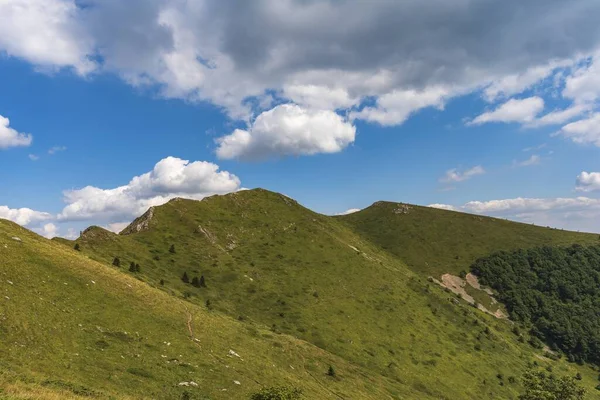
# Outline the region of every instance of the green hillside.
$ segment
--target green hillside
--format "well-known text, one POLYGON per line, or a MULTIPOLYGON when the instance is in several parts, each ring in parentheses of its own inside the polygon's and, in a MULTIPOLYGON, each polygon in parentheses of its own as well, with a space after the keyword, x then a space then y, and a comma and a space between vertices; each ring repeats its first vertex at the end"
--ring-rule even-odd
MULTIPOLYGON (((109 266, 119 258, 120 266, 111 268, 131 275, 151 286, 203 308, 208 305, 212 313, 236 318, 240 324, 267 328, 276 337, 294 337, 312 344, 325 352, 377 377, 373 382, 363 379, 365 384, 383 388, 385 395, 345 395, 340 398, 456 399, 515 399, 521 389, 518 378, 532 361, 553 364, 556 372, 573 375, 578 367, 584 375, 584 383, 593 388, 595 376, 590 370, 543 358, 542 352, 518 341, 509 322, 496 319, 462 302, 407 267, 411 259, 384 245, 343 218, 334 218, 316 214, 283 195, 262 190, 251 190, 197 201, 178 199, 150 210, 118 235, 96 227, 90 228, 76 241, 82 254, 109 266), (184 272, 189 279, 204 277, 205 287, 196 287, 181 280, 184 272), (128 272, 132 263, 139 266, 139 272, 128 272)), ((422 264, 455 252, 446 248, 441 256, 432 252, 442 244, 421 244, 421 248, 430 250, 422 264)), ((458 215, 464 230, 474 217, 432 209, 435 214, 451 219, 458 215)), ((335 364, 340 386, 346 387, 345 377, 352 373, 335 364)), ((551 233, 566 242, 581 237, 556 231, 551 233)), ((527 228, 523 236, 529 237, 531 227, 499 221, 510 226, 517 235, 519 226, 527 228)), ((478 253, 463 245, 464 269, 468 268, 467 256, 478 253)), ((478 251, 497 246, 481 244, 478 251)), ((430 221, 424 228, 432 228, 438 221, 430 221)), ((415 261, 419 251, 411 250, 415 261)), ((394 236, 396 231, 390 228, 387 233, 394 236)))
POLYGON ((302 388, 308 399, 385 397, 395 391, 411 397, 412 389, 290 336, 275 333, 249 321, 237 321, 217 312, 209 311, 155 289, 106 265, 95 262, 61 244, 47 240, 8 221, 0 220, 0 399, 142 399, 244 399, 264 385, 290 385, 302 388), (334 365, 338 372, 338 379, 326 376, 328 365, 334 365), (198 386, 178 386, 182 382, 195 382, 198 386))
POLYGON ((458 274, 462 271, 468 271, 471 264, 477 259, 497 251, 530 248, 547 245, 594 244, 600 242, 598 234, 578 233, 513 222, 505 220, 426 207, 390 202, 378 202, 367 208, 355 213, 334 218, 345 223, 361 235, 364 239, 372 242, 401 259, 414 271, 423 276, 429 275, 438 277, 445 273, 458 274))

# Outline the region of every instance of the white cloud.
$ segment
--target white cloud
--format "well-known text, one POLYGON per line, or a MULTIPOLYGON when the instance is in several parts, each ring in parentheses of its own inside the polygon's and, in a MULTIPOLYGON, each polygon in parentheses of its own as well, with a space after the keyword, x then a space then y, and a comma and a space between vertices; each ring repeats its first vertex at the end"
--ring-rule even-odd
MULTIPOLYGON (((195 102, 206 101, 223 108, 231 118, 247 121, 271 105, 270 97, 282 97, 306 108, 349 111, 359 109, 353 116, 384 125, 402 124, 412 113, 426 107, 442 108, 449 98, 483 88, 488 99, 511 96, 533 87, 555 71, 590 55, 598 46, 600 29, 594 20, 600 9, 597 0, 574 0, 567 5, 564 1, 528 2, 516 12, 506 12, 505 4, 499 1, 454 3, 444 0, 397 2, 264 0, 255 2, 222 1, 112 0, 1 0, 0 5, 0 51, 46 69, 71 68, 83 75, 93 71, 115 74, 131 85, 153 87, 162 96, 195 102)), ((590 98, 584 91, 590 91, 595 82, 594 71, 584 67, 566 81, 565 95, 590 98)))
POLYGON ((28 157, 30 160, 35 161, 39 160, 39 156, 38 156, 34 154, 29 154, 28 157))
POLYGON ((408 90, 397 90, 380 96, 375 107, 366 107, 359 111, 353 112, 349 115, 351 119, 360 119, 386 126, 397 125, 402 123, 412 114, 424 108, 430 107, 434 107, 438 109, 443 109, 445 101, 449 98, 459 93, 459 91, 453 92, 447 88, 435 87, 424 91, 408 90))
POLYGON ((577 69, 569 76, 565 80, 565 87, 562 94, 565 98, 569 98, 578 103, 588 103, 596 101, 600 98, 600 54, 589 60, 589 62, 577 69))
POLYGON ((586 197, 578 197, 574 198, 520 198, 485 201, 472 201, 460 206, 455 206, 440 204, 430 205, 434 207, 504 218, 527 223, 532 223, 542 226, 549 226, 573 230, 600 232, 600 200, 586 197))
POLYGON ((0 51, 4 50, 8 55, 22 58, 38 66, 51 68, 72 67, 80 74, 90 73, 94 68, 94 63, 89 60, 87 56, 93 51, 92 43, 78 20, 81 12, 72 0, 1 0, 0 5, 0 51))
POLYGON ((66 146, 53 146, 48 150, 48 154, 52 155, 57 153, 60 152, 68 150, 66 146))
POLYGON ((346 215, 361 211, 361 209, 357 208, 352 208, 343 212, 335 214, 336 215, 346 215))
POLYGON ((535 146, 525 148, 521 151, 526 152, 535 151, 543 149, 547 147, 547 143, 542 143, 542 144, 535 146))
POLYGON ((240 181, 236 176, 225 171, 219 171, 217 164, 201 161, 192 162, 173 157, 167 157, 156 164, 152 171, 135 177, 126 185, 111 189, 103 189, 91 186, 76 190, 70 190, 63 193, 67 205, 58 216, 58 221, 89 220, 102 220, 111 223, 138 216, 151 206, 161 205, 176 197, 183 197, 195 199, 200 199, 213 194, 222 194, 235 191, 240 188, 240 181))
POLYGON ((111 223, 106 225, 105 228, 110 231, 115 233, 119 233, 120 232, 128 226, 131 222, 114 222, 116 223, 111 223))
POLYGON ((459 210, 455 207, 451 205, 436 203, 428 205, 428 207, 436 208, 451 211, 457 211, 459 210))
POLYGON ((20 225, 26 226, 40 224, 38 223, 45 221, 50 220, 54 217, 51 214, 44 212, 37 211, 27 208, 12 209, 6 206, 0 206, 0 218, 6 219, 14 222, 20 225))
POLYGON ((58 228, 55 224, 51 223, 46 223, 48 224, 44 224, 41 228, 38 228, 33 230, 37 232, 43 236, 49 239, 53 238, 53 237, 57 236, 58 232, 58 228))
POLYGON ((12 147, 23 146, 29 146, 32 141, 32 136, 29 134, 19 133, 14 129, 10 127, 10 120, 7 118, 0 115, 0 149, 4 149, 12 147))
POLYGON ((583 171, 577 178, 576 183, 576 190, 586 192, 588 192, 600 190, 600 172, 588 172, 583 171))
POLYGON ((440 178, 440 182, 447 183, 452 183, 465 181, 475 176, 484 174, 486 172, 482 166, 479 165, 472 168, 468 169, 464 171, 460 171, 456 168, 448 170, 442 178, 440 178))
POLYGON ((525 123, 532 122, 535 118, 544 108, 544 100, 539 97, 535 96, 523 99, 511 99, 509 100, 492 111, 486 112, 478 116, 468 123, 470 125, 479 125, 492 122, 515 123, 525 123))
POLYGON ((600 112, 590 115, 588 118, 570 123, 562 127, 556 134, 570 139, 574 142, 580 144, 591 144, 600 147, 600 112))
POLYGON ((257 117, 248 130, 237 129, 229 135, 217 139, 217 156, 222 159, 260 160, 275 156, 296 155, 311 155, 321 153, 335 153, 342 150, 355 140, 356 128, 349 122, 339 115, 332 111, 305 109, 299 106, 291 104, 283 104, 261 114, 257 117))
POLYGON ((525 72, 508 75, 491 83, 484 91, 484 98, 490 102, 502 97, 509 97, 513 95, 518 94, 530 88, 541 81, 549 77, 556 68, 565 67, 572 64, 572 60, 554 61, 554 60, 545 65, 528 68, 525 72))
POLYGON ((344 88, 310 84, 286 84, 283 88, 283 96, 291 100, 295 103, 308 108, 323 109, 327 110, 346 109, 351 107, 359 103, 360 99, 355 97, 351 97, 347 90, 344 88))
POLYGON ((562 110, 555 110, 529 122, 524 125, 527 127, 537 127, 551 125, 556 125, 564 123, 576 118, 588 111, 592 108, 590 104, 576 104, 562 110))
POLYGON ((521 161, 513 161, 513 166, 518 167, 525 167, 529 166, 538 165, 541 163, 541 157, 538 155, 532 155, 531 157, 525 160, 521 161))

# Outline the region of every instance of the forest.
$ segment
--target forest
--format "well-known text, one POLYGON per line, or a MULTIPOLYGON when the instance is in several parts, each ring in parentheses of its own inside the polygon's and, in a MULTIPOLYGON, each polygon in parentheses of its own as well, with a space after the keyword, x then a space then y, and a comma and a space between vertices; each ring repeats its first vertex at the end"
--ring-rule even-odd
POLYGON ((504 251, 477 260, 471 267, 472 272, 480 277, 480 282, 491 287, 498 292, 498 299, 505 304, 513 320, 522 324, 528 328, 531 334, 546 343, 552 350, 564 353, 570 361, 600 363, 600 245, 585 246, 573 245, 569 247, 544 247, 510 252, 504 251))

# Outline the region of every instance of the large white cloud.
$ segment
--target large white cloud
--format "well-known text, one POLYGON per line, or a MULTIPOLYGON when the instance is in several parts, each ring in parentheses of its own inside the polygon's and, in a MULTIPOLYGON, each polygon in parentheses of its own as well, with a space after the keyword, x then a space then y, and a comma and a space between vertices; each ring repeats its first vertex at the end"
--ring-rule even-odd
POLYGON ((573 198, 519 198, 485 201, 472 201, 459 206, 455 206, 443 204, 432 204, 431 207, 486 215, 510 219, 522 222, 533 223, 543 226, 549 226, 567 229, 595 232, 600 232, 600 199, 585 197, 577 197, 573 198))
POLYGON ((34 210, 27 208, 12 209, 6 206, 0 206, 0 218, 6 219, 14 222, 18 224, 26 226, 39 224, 41 222, 50 220, 54 217, 51 214, 34 210))
POLYGON ((217 139, 218 146, 217 157, 224 159, 230 159, 259 160, 275 156, 296 155, 311 155, 319 153, 334 153, 342 150, 355 140, 356 128, 349 122, 333 111, 305 109, 297 105, 289 104, 283 104, 276 107, 259 115, 248 130, 237 129, 229 135, 217 139))
MULTIPOLYGON (((115 73, 132 85, 151 85, 157 87, 163 96, 210 102, 224 108, 232 118, 248 120, 269 106, 268 98, 281 96, 307 108, 361 110, 353 116, 386 125, 400 124, 412 113, 424 107, 441 107, 453 96, 480 89, 488 101, 510 96, 532 87, 552 75, 557 68, 564 68, 593 53, 600 44, 600 28, 596 20, 600 7, 596 0, 574 0, 568 3, 558 0, 533 0, 511 8, 501 1, 445 0, 392 2, 275 0, 246 1, 88 0, 3 0, 0 4, 0 50, 43 67, 72 67, 82 75, 94 70, 115 73)), ((565 95, 571 96, 594 83, 594 70, 581 70, 568 81, 565 95)))
POLYGON ((517 123, 525 123, 532 122, 535 118, 544 108, 544 100, 537 96, 521 99, 511 99, 496 108, 495 110, 486 112, 473 119, 469 124, 474 125, 479 125, 492 122, 517 123))
POLYGON ((594 57, 590 58, 584 65, 577 69, 570 75, 566 78, 564 89, 562 93, 564 97, 572 99, 577 103, 586 103, 593 102, 600 99, 600 53, 594 57))
POLYGON ((95 68, 94 63, 87 58, 93 51, 93 43, 80 24, 80 10, 72 0, 1 0, 0 5, 0 51, 3 50, 9 55, 25 59, 38 66, 50 68, 73 67, 79 74, 87 74, 95 68))
POLYGON ((600 190, 600 172, 587 172, 583 171, 577 178, 576 183, 576 190, 586 192, 595 191, 600 190))
POLYGON ((219 171, 219 167, 212 163, 201 161, 192 162, 173 157, 167 157, 156 164, 152 171, 135 177, 126 185, 111 189, 103 189, 91 186, 76 190, 69 190, 64 193, 66 206, 58 216, 59 221, 91 220, 98 221, 105 221, 111 223, 118 222, 138 216, 151 206, 161 205, 176 197, 183 197, 195 199, 201 199, 212 194, 222 194, 235 191, 240 188, 240 181, 236 176, 225 171, 219 171))
POLYGON ((14 129, 10 127, 10 120, 0 115, 0 149, 3 149, 11 147, 24 146, 29 146, 32 141, 32 137, 30 134, 20 133, 14 129))

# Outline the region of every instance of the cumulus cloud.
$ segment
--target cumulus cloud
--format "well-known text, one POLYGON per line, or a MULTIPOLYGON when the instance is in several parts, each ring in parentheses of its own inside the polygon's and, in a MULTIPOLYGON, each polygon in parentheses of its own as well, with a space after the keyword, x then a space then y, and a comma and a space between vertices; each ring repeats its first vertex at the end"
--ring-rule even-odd
POLYGON ((583 171, 577 178, 576 183, 576 190, 586 192, 588 192, 600 190, 600 172, 588 172, 583 171))
MULTIPOLYGON (((574 0, 567 3, 557 0, 535 0, 511 8, 501 1, 475 2, 469 0, 421 2, 310 1, 294 0, 233 1, 89 0, 83 3, 72 0, 4 0, 0 5, 0 50, 45 68, 73 68, 82 75, 93 71, 114 73, 131 85, 156 87, 161 95, 193 101, 208 101, 221 107, 233 118, 248 121, 270 104, 261 100, 279 96, 308 108, 331 110, 361 110, 353 116, 385 125, 400 124, 413 112, 426 107, 442 107, 449 98, 470 91, 484 89, 484 96, 490 100, 515 95, 549 77, 553 72, 591 54, 599 46, 600 28, 595 18, 600 12, 600 4, 594 0, 574 0)), ((590 71, 583 70, 566 83, 568 96, 590 86, 590 71)))
POLYGON ((44 212, 37 211, 27 208, 12 209, 6 206, 0 206, 0 218, 9 220, 14 222, 20 225, 26 226, 39 224, 41 222, 49 220, 53 218, 51 214, 44 212))
POLYGON ((218 146, 216 153, 219 158, 226 159, 259 160, 275 156, 296 155, 313 155, 319 153, 335 153, 342 150, 355 140, 356 128, 342 117, 333 111, 305 109, 297 105, 291 104, 283 104, 276 107, 259 115, 247 130, 237 129, 229 135, 216 139, 218 146))
POLYGON ((4 0, 0 2, 0 51, 4 50, 8 55, 24 59, 38 66, 53 69, 64 67, 72 67, 80 74, 86 74, 94 70, 94 63, 87 57, 93 53, 93 42, 81 24, 81 11, 72 0, 4 0))
POLYGON ((485 169, 479 165, 472 168, 462 171, 461 171, 456 168, 448 170, 442 178, 440 178, 440 182, 445 183, 453 183, 465 181, 479 175, 485 174, 485 169))
POLYGON ((28 157, 31 161, 35 161, 39 160, 39 156, 38 156, 34 154, 29 154, 28 157))
POLYGON ((586 197, 578 197, 574 198, 520 198, 485 201, 472 201, 460 206, 456 206, 441 204, 433 204, 429 206, 439 208, 504 218, 527 223, 534 223, 538 225, 593 232, 600 232, 600 200, 586 197))
POLYGON ((580 144, 591 144, 600 147, 600 112, 591 115, 587 118, 572 122, 562 127, 556 134, 572 140, 574 142, 580 144))
POLYGON ((513 166, 516 167, 525 167, 529 166, 538 165, 541 163, 541 157, 538 155, 532 155, 532 156, 525 160, 521 161, 513 161, 513 166))
POLYGON ((102 220, 112 223, 129 219, 138 216, 151 206, 161 205, 176 197, 183 197, 195 199, 201 199, 212 194, 222 194, 235 191, 240 188, 240 180, 234 175, 225 171, 219 171, 217 164, 201 161, 192 162, 173 157, 168 157, 158 162, 150 172, 135 177, 126 185, 110 189, 103 189, 92 186, 64 192, 64 199, 67 205, 58 216, 58 221, 92 220, 102 220))
POLYGON ((41 228, 34 229, 34 231, 49 239, 50 239, 57 236, 58 234, 58 228, 55 224, 51 223, 46 223, 48 224, 44 224, 41 228))
POLYGON ((479 125, 492 122, 515 123, 525 123, 532 122, 535 118, 544 108, 544 100, 537 96, 521 99, 511 99, 499 106, 493 111, 486 112, 476 117, 467 124, 474 125, 479 125))
POLYGON ((10 120, 7 118, 0 115, 0 149, 4 149, 12 147, 25 146, 29 146, 32 141, 32 137, 30 134, 20 133, 14 129, 10 127, 10 120))

